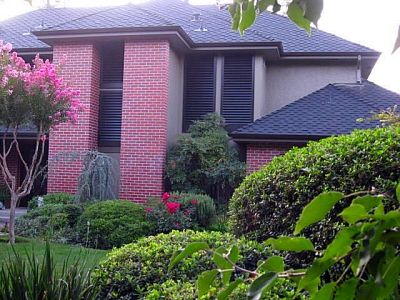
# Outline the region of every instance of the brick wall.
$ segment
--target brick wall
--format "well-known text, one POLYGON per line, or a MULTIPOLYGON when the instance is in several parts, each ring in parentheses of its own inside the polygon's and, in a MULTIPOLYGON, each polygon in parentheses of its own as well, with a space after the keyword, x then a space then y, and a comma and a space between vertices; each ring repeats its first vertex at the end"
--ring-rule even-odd
POLYGON ((163 188, 164 167, 167 147, 167 116, 168 94, 169 58, 170 47, 167 41, 128 41, 125 44, 123 95, 122 128, 120 162, 120 198, 141 202, 146 201, 147 197, 161 195, 163 188))
POLYGON ((49 162, 48 193, 61 192, 75 193, 77 186, 77 179, 82 168, 82 161, 78 159, 73 160, 68 156, 73 153, 83 153, 88 150, 97 148, 98 121, 99 99, 100 61, 99 54, 95 46, 90 43, 73 43, 69 44, 56 44, 53 48, 53 61, 56 63, 61 61, 65 62, 62 69, 62 76, 70 85, 80 91, 80 100, 84 107, 84 111, 79 113, 77 124, 61 124, 50 134, 49 145, 49 162), (59 153, 68 153, 62 155, 59 153))
POLYGON ((247 152, 246 156, 247 168, 248 173, 256 171, 266 164, 270 162, 274 157, 282 155, 293 147, 293 145, 287 144, 269 144, 247 144, 247 152))

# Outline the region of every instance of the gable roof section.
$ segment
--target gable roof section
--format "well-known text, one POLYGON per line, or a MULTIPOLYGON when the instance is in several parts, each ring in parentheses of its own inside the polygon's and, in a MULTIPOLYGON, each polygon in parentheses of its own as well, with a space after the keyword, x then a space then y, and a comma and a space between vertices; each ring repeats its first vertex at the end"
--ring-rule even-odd
POLYGON ((364 80, 362 84, 330 84, 286 106, 234 131, 231 135, 236 139, 254 140, 261 139, 314 139, 335 135, 345 134, 349 133, 355 129, 365 129, 378 126, 380 122, 374 121, 356 122, 360 118, 368 118, 372 116, 371 113, 379 111, 395 105, 400 105, 400 96, 373 83, 364 80))
POLYGON ((216 45, 245 44, 280 45, 285 54, 310 53, 353 53, 378 55, 379 53, 371 49, 314 28, 312 36, 308 37, 306 32, 299 28, 285 17, 269 13, 261 14, 254 25, 242 36, 237 32, 231 30, 231 20, 229 12, 225 10, 220 10, 215 6, 194 6, 179 0, 154 0, 141 4, 129 4, 121 6, 94 8, 69 8, 47 9, 38 10, 4 21, 0 23, 0 38, 14 44, 16 49, 37 48, 45 48, 50 46, 37 39, 33 34, 26 35, 30 30, 40 36, 55 34, 62 34, 74 32, 106 31, 127 29, 140 31, 141 30, 176 28, 182 31, 194 47, 216 45), (194 13, 199 13, 207 30, 206 32, 196 31, 201 23, 191 21, 194 13), (43 23, 44 29, 37 27, 43 23))

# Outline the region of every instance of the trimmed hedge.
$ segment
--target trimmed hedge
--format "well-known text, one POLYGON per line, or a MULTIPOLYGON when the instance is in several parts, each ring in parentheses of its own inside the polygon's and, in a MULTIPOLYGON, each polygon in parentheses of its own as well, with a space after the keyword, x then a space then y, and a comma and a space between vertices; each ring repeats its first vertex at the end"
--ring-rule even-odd
MULTIPOLYGON (((135 243, 127 245, 120 249, 113 250, 94 273, 95 280, 99 283, 101 290, 100 299, 137 299, 151 292, 155 285, 161 285, 169 280, 194 283, 200 273, 214 267, 210 258, 204 253, 197 253, 185 260, 168 272, 168 266, 173 255, 178 249, 183 248, 193 241, 206 241, 214 249, 220 246, 233 244, 237 244, 240 250, 242 266, 251 269, 255 269, 259 260, 268 258, 270 252, 268 248, 254 241, 249 241, 242 239, 236 239, 233 235, 216 232, 197 232, 189 230, 186 231, 173 231, 168 234, 161 234, 140 239, 135 243)), ((174 287, 167 291, 165 286, 160 288, 162 293, 171 293, 174 287)), ((185 289, 189 294, 193 290, 185 284, 185 289)))
MULTIPOLYGON (((244 235, 249 238, 259 240, 292 233, 296 222, 302 210, 306 204, 323 191, 334 190, 349 193, 356 191, 369 190, 373 187, 388 193, 388 206, 395 206, 399 204, 393 199, 395 185, 400 179, 400 128, 387 127, 368 130, 358 130, 349 135, 327 138, 318 142, 310 142, 305 148, 296 148, 277 158, 260 170, 248 176, 236 190, 230 202, 230 222, 231 228, 236 235, 244 235)), ((339 226, 339 219, 332 217, 343 208, 344 203, 339 203, 327 220, 314 225, 304 232, 306 236, 310 237, 316 245, 325 246, 330 242, 339 226)))
POLYGON ((81 243, 85 246, 102 249, 110 249, 114 247, 119 247, 125 244, 133 242, 138 238, 147 235, 150 231, 150 225, 146 218, 146 213, 144 207, 129 201, 121 200, 108 200, 94 203, 85 207, 85 209, 78 222, 77 229, 81 243))
POLYGON ((43 198, 43 205, 54 204, 71 204, 75 203, 75 198, 73 195, 66 193, 52 193, 54 194, 49 194, 41 196, 37 196, 31 199, 28 203, 28 209, 31 210, 37 208, 38 208, 38 198, 41 197, 43 198))

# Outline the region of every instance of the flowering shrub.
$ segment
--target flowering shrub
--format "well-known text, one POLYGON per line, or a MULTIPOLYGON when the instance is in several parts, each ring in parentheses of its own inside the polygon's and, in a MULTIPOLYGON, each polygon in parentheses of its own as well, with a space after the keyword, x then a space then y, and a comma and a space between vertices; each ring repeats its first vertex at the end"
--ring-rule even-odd
POLYGON ((149 221, 154 224, 154 233, 167 233, 173 230, 181 230, 195 228, 198 226, 193 222, 192 216, 194 210, 194 206, 190 207, 185 207, 181 205, 181 203, 175 201, 171 201, 171 195, 168 193, 164 193, 162 196, 161 201, 157 199, 152 199, 149 207, 145 208, 147 212, 149 221))
POLYGON ((209 196, 204 195, 177 193, 170 194, 166 192, 161 196, 161 201, 158 199, 150 199, 146 210, 148 213, 148 217, 155 225, 155 233, 167 233, 174 229, 177 230, 190 229, 209 226, 215 219, 215 215, 216 215, 214 202, 209 196))
POLYGON ((10 193, 10 221, 9 226, 10 242, 15 243, 14 227, 15 223, 15 209, 20 199, 30 194, 35 180, 43 171, 42 162, 44 157, 46 136, 53 127, 64 122, 75 122, 81 106, 78 98, 79 92, 71 88, 58 76, 57 67, 48 60, 44 61, 37 55, 33 61, 32 66, 12 51, 12 47, 10 43, 5 44, 0 39, 0 125, 6 129, 1 143, 5 146, 0 156, 0 170, 5 178, 5 182, 10 193), (19 129, 24 126, 34 127, 36 131, 35 145, 33 146, 34 152, 30 161, 26 161, 20 150, 19 143, 19 129), (15 150, 25 170, 25 177, 18 181, 17 176, 10 171, 6 158, 15 150), (5 140, 11 135, 11 141, 5 140))

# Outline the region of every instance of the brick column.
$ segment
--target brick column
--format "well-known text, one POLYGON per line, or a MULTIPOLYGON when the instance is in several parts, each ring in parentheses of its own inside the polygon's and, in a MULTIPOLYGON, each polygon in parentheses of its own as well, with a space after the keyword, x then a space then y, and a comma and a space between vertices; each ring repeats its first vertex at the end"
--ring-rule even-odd
POLYGON ((50 134, 49 145, 49 162, 48 193, 61 192, 76 193, 77 179, 82 169, 82 161, 76 159, 74 160, 67 156, 61 153, 73 154, 74 153, 83 153, 89 150, 97 148, 98 122, 99 98, 100 70, 100 59, 99 54, 95 46, 91 43, 72 43, 70 44, 58 44, 53 46, 53 61, 56 63, 61 61, 65 62, 62 69, 62 76, 72 87, 80 91, 80 100, 83 105, 84 109, 78 116, 78 120, 76 124, 69 124, 65 123, 60 125, 50 134))
POLYGON ((120 198, 144 203, 149 196, 156 196, 161 195, 163 188, 164 169, 167 146, 167 117, 168 93, 169 53, 170 49, 168 41, 125 41, 122 123, 120 163, 120 198))
POLYGON ((251 173, 258 170, 263 166, 268 163, 272 161, 272 159, 278 156, 282 155, 292 148, 295 145, 283 144, 248 144, 247 147, 246 157, 247 169, 247 173, 251 173))

